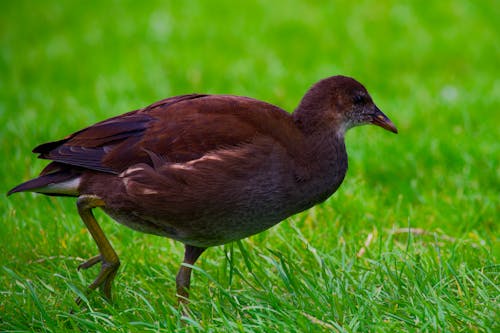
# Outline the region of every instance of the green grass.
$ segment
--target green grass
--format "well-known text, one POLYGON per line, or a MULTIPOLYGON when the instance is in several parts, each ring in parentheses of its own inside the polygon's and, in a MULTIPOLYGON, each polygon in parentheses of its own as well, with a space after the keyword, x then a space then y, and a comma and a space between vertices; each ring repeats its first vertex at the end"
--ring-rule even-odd
POLYGON ((167 4, 163 1, 1 1, 0 6, 0 193, 38 173, 45 164, 29 152, 36 144, 60 138, 91 123, 140 107, 168 96, 194 92, 223 93, 252 96, 292 110, 312 83, 334 74, 351 75, 365 84, 380 108, 394 121, 401 133, 396 136, 375 127, 354 128, 346 137, 351 167, 340 190, 326 202, 263 233, 237 243, 209 249, 197 263, 193 278, 191 316, 183 318, 174 301, 175 275, 182 257, 182 245, 173 241, 133 232, 98 212, 98 217, 123 262, 115 283, 113 304, 106 303, 99 292, 90 294, 80 309, 72 302, 94 278, 98 268, 77 273, 77 265, 98 251, 76 213, 74 200, 26 194, 0 198, 0 254, 0 331, 62 331, 311 332, 325 331, 360 332, 416 331, 493 332, 500 330, 498 257, 500 170, 500 71, 497 63, 500 58, 500 6, 494 1, 454 1, 381 1, 289 2, 180 1, 167 4))

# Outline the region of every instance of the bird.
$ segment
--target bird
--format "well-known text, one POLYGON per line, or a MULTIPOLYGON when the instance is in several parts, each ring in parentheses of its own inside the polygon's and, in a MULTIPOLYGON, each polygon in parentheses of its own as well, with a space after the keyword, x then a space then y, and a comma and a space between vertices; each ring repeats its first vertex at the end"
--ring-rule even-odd
POLYGON ((336 191, 344 180, 348 166, 348 160, 344 137, 347 130, 359 125, 372 124, 394 133, 398 133, 395 125, 376 105, 363 85, 351 77, 336 75, 318 81, 305 94, 292 114, 270 103, 243 96, 207 94, 189 94, 167 98, 140 109, 116 116, 82 129, 59 140, 39 145, 32 150, 39 158, 51 161, 38 176, 11 189, 8 195, 18 192, 35 192, 50 196, 75 197, 78 213, 96 243, 99 253, 77 267, 84 270, 100 263, 100 271, 87 290, 101 289, 106 299, 111 300, 112 284, 120 265, 120 259, 93 215, 93 210, 99 208, 117 222, 137 231, 173 239, 184 244, 184 258, 176 277, 176 294, 179 303, 188 303, 192 266, 207 248, 233 242, 261 232, 292 216, 324 201, 336 191))

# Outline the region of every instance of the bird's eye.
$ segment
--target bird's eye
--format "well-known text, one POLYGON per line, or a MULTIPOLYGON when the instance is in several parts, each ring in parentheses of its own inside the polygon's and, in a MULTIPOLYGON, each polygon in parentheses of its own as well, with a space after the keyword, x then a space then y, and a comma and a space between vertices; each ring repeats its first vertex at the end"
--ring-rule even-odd
POLYGON ((365 101, 365 96, 358 94, 356 95, 354 95, 353 100, 354 103, 357 104, 363 104, 365 101))

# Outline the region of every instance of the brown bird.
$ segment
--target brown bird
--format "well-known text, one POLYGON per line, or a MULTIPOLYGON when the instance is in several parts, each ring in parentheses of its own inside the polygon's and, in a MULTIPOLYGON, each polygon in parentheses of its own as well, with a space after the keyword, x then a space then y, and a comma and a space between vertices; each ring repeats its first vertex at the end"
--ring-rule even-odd
MULTIPOLYGON (((39 158, 51 160, 40 176, 15 187, 8 194, 24 191, 36 192, 48 195, 77 197, 78 212, 97 244, 100 254, 79 265, 82 270, 101 262, 101 269, 90 289, 101 288, 105 296, 110 300, 112 283, 120 264, 118 257, 93 215, 93 208, 100 208, 118 222, 136 230, 177 240, 185 244, 184 263, 192 266, 206 248, 238 240, 266 230, 288 217, 324 201, 335 192, 342 182, 347 170, 347 155, 343 137, 350 127, 372 123, 397 134, 396 126, 379 110, 362 84, 349 77, 333 76, 318 82, 307 92, 294 112, 290 114, 278 107, 258 100, 240 96, 191 94, 164 99, 145 108, 108 119, 74 133, 61 140, 38 145, 33 151, 39 158)), ((179 301, 187 301, 190 282, 191 268, 182 264, 176 278, 179 301)))

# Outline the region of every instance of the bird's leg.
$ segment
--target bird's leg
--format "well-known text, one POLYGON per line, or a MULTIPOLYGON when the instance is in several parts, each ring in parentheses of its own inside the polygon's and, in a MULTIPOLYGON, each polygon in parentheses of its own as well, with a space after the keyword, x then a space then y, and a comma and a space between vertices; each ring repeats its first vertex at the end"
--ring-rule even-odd
POLYGON ((183 263, 180 268, 178 273, 176 277, 176 282, 178 301, 180 303, 188 303, 190 282, 192 268, 184 265, 185 264, 193 265, 206 248, 202 248, 189 245, 185 245, 185 251, 183 263))
MULTIPOLYGON (((101 228, 98 224, 92 212, 92 209, 98 207, 103 207, 105 204, 103 200, 97 196, 93 195, 81 195, 77 201, 77 205, 80 216, 92 236, 98 247, 100 254, 79 265, 78 269, 86 269, 91 267, 100 262, 101 262, 101 269, 97 277, 89 287, 90 290, 94 290, 100 287, 105 296, 109 300, 111 300, 111 290, 112 284, 120 264, 119 258, 106 237, 101 228)), ((81 303, 79 296, 76 300, 77 304, 81 303)))

